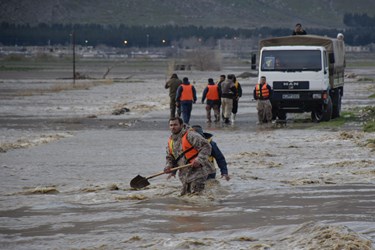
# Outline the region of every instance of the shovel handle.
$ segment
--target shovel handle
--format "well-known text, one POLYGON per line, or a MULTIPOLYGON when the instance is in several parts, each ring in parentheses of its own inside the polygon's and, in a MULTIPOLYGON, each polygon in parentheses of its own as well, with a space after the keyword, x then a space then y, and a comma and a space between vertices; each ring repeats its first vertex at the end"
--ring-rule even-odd
MULTIPOLYGON (((191 166, 193 164, 185 164, 187 165, 183 165, 173 168, 171 168, 170 171, 174 171, 180 169, 191 166)), ((158 173, 150 176, 145 179, 150 179, 161 175, 166 173, 164 172, 164 170, 163 172, 158 173)))

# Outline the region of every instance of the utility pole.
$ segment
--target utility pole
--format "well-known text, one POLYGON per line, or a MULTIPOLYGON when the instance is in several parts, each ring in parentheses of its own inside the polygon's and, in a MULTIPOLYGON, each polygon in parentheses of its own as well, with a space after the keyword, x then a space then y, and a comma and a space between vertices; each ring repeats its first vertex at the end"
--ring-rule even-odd
POLYGON ((75 31, 73 30, 71 35, 72 37, 72 43, 73 59, 73 84, 75 84, 76 75, 75 62, 75 31))
POLYGON ((146 39, 147 37, 146 42, 147 51, 148 53, 149 43, 149 34, 146 34, 146 39))

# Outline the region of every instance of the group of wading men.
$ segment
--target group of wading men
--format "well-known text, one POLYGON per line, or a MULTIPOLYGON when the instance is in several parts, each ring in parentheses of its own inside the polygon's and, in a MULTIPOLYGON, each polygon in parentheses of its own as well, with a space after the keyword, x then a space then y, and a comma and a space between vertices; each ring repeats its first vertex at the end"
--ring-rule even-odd
MULTIPOLYGON (((166 166, 163 171, 169 174, 168 179, 176 176, 176 171, 171 171, 172 168, 185 165, 186 167, 179 169, 179 178, 182 184, 182 188, 181 195, 190 194, 200 194, 204 190, 207 179, 215 179, 216 172, 214 161, 215 159, 221 173, 221 177, 229 181, 230 179, 225 158, 216 144, 212 139, 212 134, 203 132, 202 127, 198 125, 189 126, 190 117, 193 103, 197 101, 196 90, 187 77, 181 81, 176 74, 172 74, 171 78, 165 83, 165 89, 169 88, 170 104, 170 111, 169 128, 171 132, 166 151, 166 166)), ((220 122, 221 117, 226 125, 234 122, 238 108, 238 101, 242 94, 242 89, 234 74, 226 76, 221 74, 219 82, 215 83, 212 78, 208 78, 208 83, 203 92, 202 97, 202 104, 206 99, 206 116, 208 124, 212 122, 211 115, 211 108, 214 112, 214 122, 220 122)), ((266 82, 266 78, 262 76, 259 83, 255 86, 253 94, 254 99, 257 100, 258 124, 271 122, 272 118, 272 107, 269 100, 272 94, 272 89, 266 82)))

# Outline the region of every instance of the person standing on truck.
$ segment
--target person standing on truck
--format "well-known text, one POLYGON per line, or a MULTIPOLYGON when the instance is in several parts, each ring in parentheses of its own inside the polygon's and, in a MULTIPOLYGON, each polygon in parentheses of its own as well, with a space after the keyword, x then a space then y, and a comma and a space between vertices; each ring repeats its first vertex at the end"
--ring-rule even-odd
MULTIPOLYGON (((172 118, 176 116, 176 93, 179 86, 181 85, 182 81, 178 78, 177 74, 173 73, 171 76, 171 78, 167 81, 165 85, 165 89, 168 89, 169 87, 170 105, 170 118, 172 118)), ((177 108, 177 115, 180 116, 181 114, 180 108, 177 108)))
POLYGON ((184 122, 184 123, 189 124, 190 119, 192 110, 193 103, 195 103, 197 99, 196 92, 196 90, 194 86, 190 84, 189 80, 186 76, 185 78, 184 76, 182 84, 178 87, 176 95, 176 105, 181 108, 182 117, 184 122))
POLYGON ((292 34, 293 35, 305 35, 307 34, 305 30, 303 29, 301 24, 299 23, 298 22, 295 26, 295 28, 292 34))
POLYGON ((238 81, 234 75, 233 76, 234 84, 237 91, 237 93, 234 99, 233 100, 232 116, 231 119, 232 123, 234 123, 236 116, 236 115, 238 111, 238 105, 240 97, 242 97, 242 89, 241 85, 238 81))
POLYGON ((267 84, 265 76, 261 76, 260 81, 260 83, 256 84, 253 94, 254 99, 257 100, 258 122, 257 124, 267 123, 272 121, 272 106, 270 100, 270 99, 272 95, 272 91, 271 86, 267 84))
POLYGON ((212 122, 211 117, 211 109, 213 109, 215 118, 214 122, 219 122, 220 120, 220 114, 219 107, 221 100, 221 95, 219 87, 214 82, 212 78, 208 78, 208 84, 204 90, 202 96, 202 105, 207 97, 206 105, 205 110, 206 108, 206 114, 207 122, 210 123, 212 122))

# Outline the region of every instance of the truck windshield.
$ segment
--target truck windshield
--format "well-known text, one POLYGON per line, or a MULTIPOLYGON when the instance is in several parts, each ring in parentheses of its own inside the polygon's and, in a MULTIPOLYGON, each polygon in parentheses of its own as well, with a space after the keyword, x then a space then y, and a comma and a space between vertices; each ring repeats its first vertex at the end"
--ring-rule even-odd
POLYGON ((317 50, 281 50, 279 51, 263 51, 261 61, 262 62, 261 69, 263 71, 318 71, 322 70, 321 51, 317 50))

